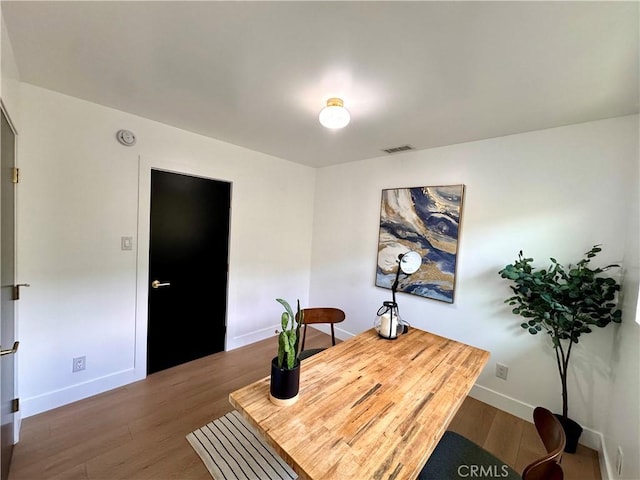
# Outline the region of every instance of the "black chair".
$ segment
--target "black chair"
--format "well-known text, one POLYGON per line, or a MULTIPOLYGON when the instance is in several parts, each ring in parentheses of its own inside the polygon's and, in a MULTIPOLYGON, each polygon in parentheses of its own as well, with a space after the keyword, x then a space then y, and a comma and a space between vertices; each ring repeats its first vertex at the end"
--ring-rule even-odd
POLYGON ((526 467, 521 476, 498 458, 464 437, 454 432, 449 431, 445 433, 419 475, 419 480, 492 479, 500 478, 507 480, 563 480, 563 472, 559 463, 566 443, 565 434, 559 421, 551 412, 541 407, 537 407, 534 411, 534 421, 537 431, 545 446, 547 454, 526 467))
MULTIPOLYGON (((304 350, 307 328, 307 324, 318 324, 327 323, 331 325, 332 346, 336 344, 334 329, 334 324, 341 322, 345 319, 345 312, 339 309, 328 307, 321 307, 319 308, 307 308, 302 310, 303 314, 303 322, 304 326, 303 331, 303 335, 301 344, 299 357, 301 361, 324 350, 326 348, 320 348, 304 350)), ((298 320, 297 315, 295 320, 298 320)))

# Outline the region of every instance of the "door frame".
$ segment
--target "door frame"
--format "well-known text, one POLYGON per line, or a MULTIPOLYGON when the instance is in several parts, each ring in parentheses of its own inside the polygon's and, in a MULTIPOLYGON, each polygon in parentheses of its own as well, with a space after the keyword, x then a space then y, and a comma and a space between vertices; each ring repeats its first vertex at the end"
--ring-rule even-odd
MULTIPOLYGON (((199 165, 193 165, 177 164, 173 162, 160 162, 144 158, 138 154, 138 221, 136 237, 137 238, 136 297, 135 342, 134 375, 136 380, 143 379, 147 377, 147 342, 148 320, 149 270, 151 182, 151 171, 156 170, 229 183, 230 187, 231 206, 229 213, 229 237, 228 264, 230 263, 232 242, 233 224, 233 197, 234 185, 233 180, 214 176, 199 165)), ((227 272, 226 313, 225 324, 228 332, 229 290, 229 268, 227 272)), ((226 334, 224 347, 227 351, 228 339, 226 334)))
MULTIPOLYGON (((14 135, 14 167, 18 169, 18 131, 14 123, 2 98, 0 98, 0 110, 4 115, 14 135)), ((14 187, 14 257, 13 261, 14 265, 14 285, 19 282, 16 281, 19 275, 17 260, 18 253, 17 232, 18 228, 17 223, 17 203, 18 201, 17 188, 14 187)), ((14 413, 14 444, 18 444, 21 424, 21 409, 14 413)), ((18 380, 19 355, 16 352, 14 356, 14 395, 19 399, 18 380)), ((19 304, 17 301, 14 306, 14 316, 13 320, 14 334, 14 338, 19 339, 19 333, 18 323, 19 313, 19 304)))

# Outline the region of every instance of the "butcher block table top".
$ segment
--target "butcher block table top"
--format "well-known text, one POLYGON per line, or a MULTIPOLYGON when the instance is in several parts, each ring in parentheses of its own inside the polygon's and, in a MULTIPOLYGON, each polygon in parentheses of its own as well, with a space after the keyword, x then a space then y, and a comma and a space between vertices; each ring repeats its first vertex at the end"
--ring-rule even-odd
POLYGON ((269 376, 231 393, 229 401, 299 475, 303 479, 415 479, 427 460, 488 360, 489 352, 417 329, 413 329, 394 340, 381 339, 373 329, 365 331, 302 362, 299 399, 293 406, 277 407, 269 401, 269 376))

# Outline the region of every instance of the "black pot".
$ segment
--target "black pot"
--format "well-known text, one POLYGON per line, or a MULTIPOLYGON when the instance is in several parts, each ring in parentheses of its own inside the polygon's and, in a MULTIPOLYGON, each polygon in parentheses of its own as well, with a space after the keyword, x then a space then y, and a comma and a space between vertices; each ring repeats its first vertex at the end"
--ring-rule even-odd
POLYGON ((564 451, 567 453, 575 453, 577 448, 579 438, 583 430, 583 429, 578 423, 567 417, 563 417, 563 416, 559 414, 555 414, 562 426, 566 436, 566 443, 564 451))
POLYGON ((274 357, 272 361, 271 368, 270 393, 272 398, 285 401, 293 399, 297 397, 299 391, 300 369, 300 363, 298 360, 293 369, 282 368, 278 367, 278 358, 274 357))

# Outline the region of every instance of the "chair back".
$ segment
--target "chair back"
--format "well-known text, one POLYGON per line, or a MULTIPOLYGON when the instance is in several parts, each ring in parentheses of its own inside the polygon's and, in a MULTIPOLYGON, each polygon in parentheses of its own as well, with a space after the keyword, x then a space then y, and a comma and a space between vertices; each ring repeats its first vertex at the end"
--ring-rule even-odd
MULTIPOLYGON (((302 342, 301 343, 301 350, 304 350, 304 346, 305 342, 307 325, 312 324, 326 323, 331 324, 332 344, 336 345, 334 329, 334 324, 341 322, 345 319, 345 312, 338 308, 326 307, 317 307, 315 308, 307 308, 302 310, 304 315, 303 319, 304 325, 302 342)), ((298 320, 298 315, 296 315, 296 320, 298 320)))
POLYGON ((558 419, 548 410, 542 407, 536 407, 534 411, 534 421, 538 434, 543 442, 548 454, 525 467, 522 476, 523 480, 561 480, 564 478, 562 469, 559 463, 565 446, 566 440, 564 431, 558 419))

